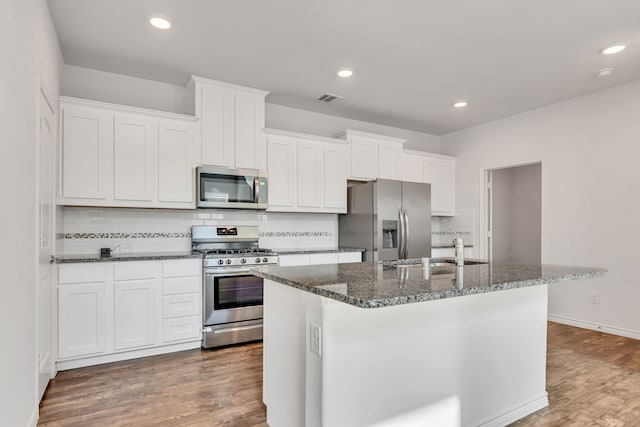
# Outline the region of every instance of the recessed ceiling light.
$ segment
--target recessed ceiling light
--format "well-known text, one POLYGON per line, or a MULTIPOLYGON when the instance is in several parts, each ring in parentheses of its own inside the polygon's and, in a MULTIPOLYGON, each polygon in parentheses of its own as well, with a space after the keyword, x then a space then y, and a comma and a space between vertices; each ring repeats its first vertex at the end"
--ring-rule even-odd
POLYGON ((156 28, 164 30, 170 29, 172 27, 172 23, 171 21, 168 17, 161 15, 156 14, 151 16, 149 20, 150 24, 156 28))
POLYGON ((342 68, 337 71, 337 75, 344 78, 351 77, 353 74, 353 70, 349 68, 342 68))
POLYGON ((626 43, 622 42, 617 42, 613 44, 612 44, 601 49, 600 51, 602 54, 609 55, 618 53, 626 49, 627 45, 626 43))
POLYGON ((605 78, 610 76, 614 73, 614 69, 612 68, 605 68, 600 70, 596 73, 597 77, 601 78, 605 78))
POLYGON ((453 107, 458 108, 463 108, 467 106, 469 102, 462 100, 460 101, 458 101, 453 104, 453 107))

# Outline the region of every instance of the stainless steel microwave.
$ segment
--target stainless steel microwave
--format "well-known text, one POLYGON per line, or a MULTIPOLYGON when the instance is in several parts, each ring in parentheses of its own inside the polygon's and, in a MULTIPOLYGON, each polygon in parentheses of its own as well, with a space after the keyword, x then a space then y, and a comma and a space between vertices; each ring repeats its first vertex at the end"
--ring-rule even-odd
POLYGON ((267 201, 268 189, 266 172, 248 169, 232 169, 220 167, 202 166, 196 169, 197 204, 197 208, 222 208, 263 210, 267 208, 267 201))

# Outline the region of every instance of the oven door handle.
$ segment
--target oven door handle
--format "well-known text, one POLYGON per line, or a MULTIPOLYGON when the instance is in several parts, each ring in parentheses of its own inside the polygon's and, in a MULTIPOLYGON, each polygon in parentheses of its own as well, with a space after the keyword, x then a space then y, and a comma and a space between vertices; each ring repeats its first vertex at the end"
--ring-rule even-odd
POLYGON ((214 277, 218 277, 225 276, 225 277, 232 276, 238 276, 250 274, 250 270, 248 269, 224 269, 226 270, 218 269, 205 269, 204 272, 205 275, 209 275, 214 277))

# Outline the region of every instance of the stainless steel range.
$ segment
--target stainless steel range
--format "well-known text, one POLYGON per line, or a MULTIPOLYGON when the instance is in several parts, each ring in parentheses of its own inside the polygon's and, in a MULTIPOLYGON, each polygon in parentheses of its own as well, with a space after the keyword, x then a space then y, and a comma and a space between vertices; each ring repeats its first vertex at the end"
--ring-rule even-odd
POLYGON ((215 347, 262 339, 263 295, 263 279, 253 275, 248 271, 252 266, 277 264, 277 257, 268 250, 258 248, 258 227, 248 226, 198 226, 192 226, 192 250, 204 254, 203 265, 203 333, 202 348, 215 347))

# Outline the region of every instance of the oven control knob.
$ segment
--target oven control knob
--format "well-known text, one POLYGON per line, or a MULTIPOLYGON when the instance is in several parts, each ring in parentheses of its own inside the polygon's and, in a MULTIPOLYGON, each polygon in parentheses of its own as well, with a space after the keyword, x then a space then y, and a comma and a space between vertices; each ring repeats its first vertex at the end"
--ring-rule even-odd
POLYGON ((265 259, 264 257, 262 261, 265 263, 269 262, 268 261, 268 258, 265 257, 265 259))
POLYGON ((255 262, 258 263, 262 262, 261 261, 261 259, 260 258, 256 258, 255 262))
POLYGON ((221 258, 217 263, 220 265, 222 265, 224 262, 221 258))
POLYGON ((232 260, 231 259, 227 259, 226 262, 226 264, 231 264, 232 262, 232 260))
POLYGON ((248 261, 244 258, 242 258, 240 262, 243 264, 244 264, 248 261))

